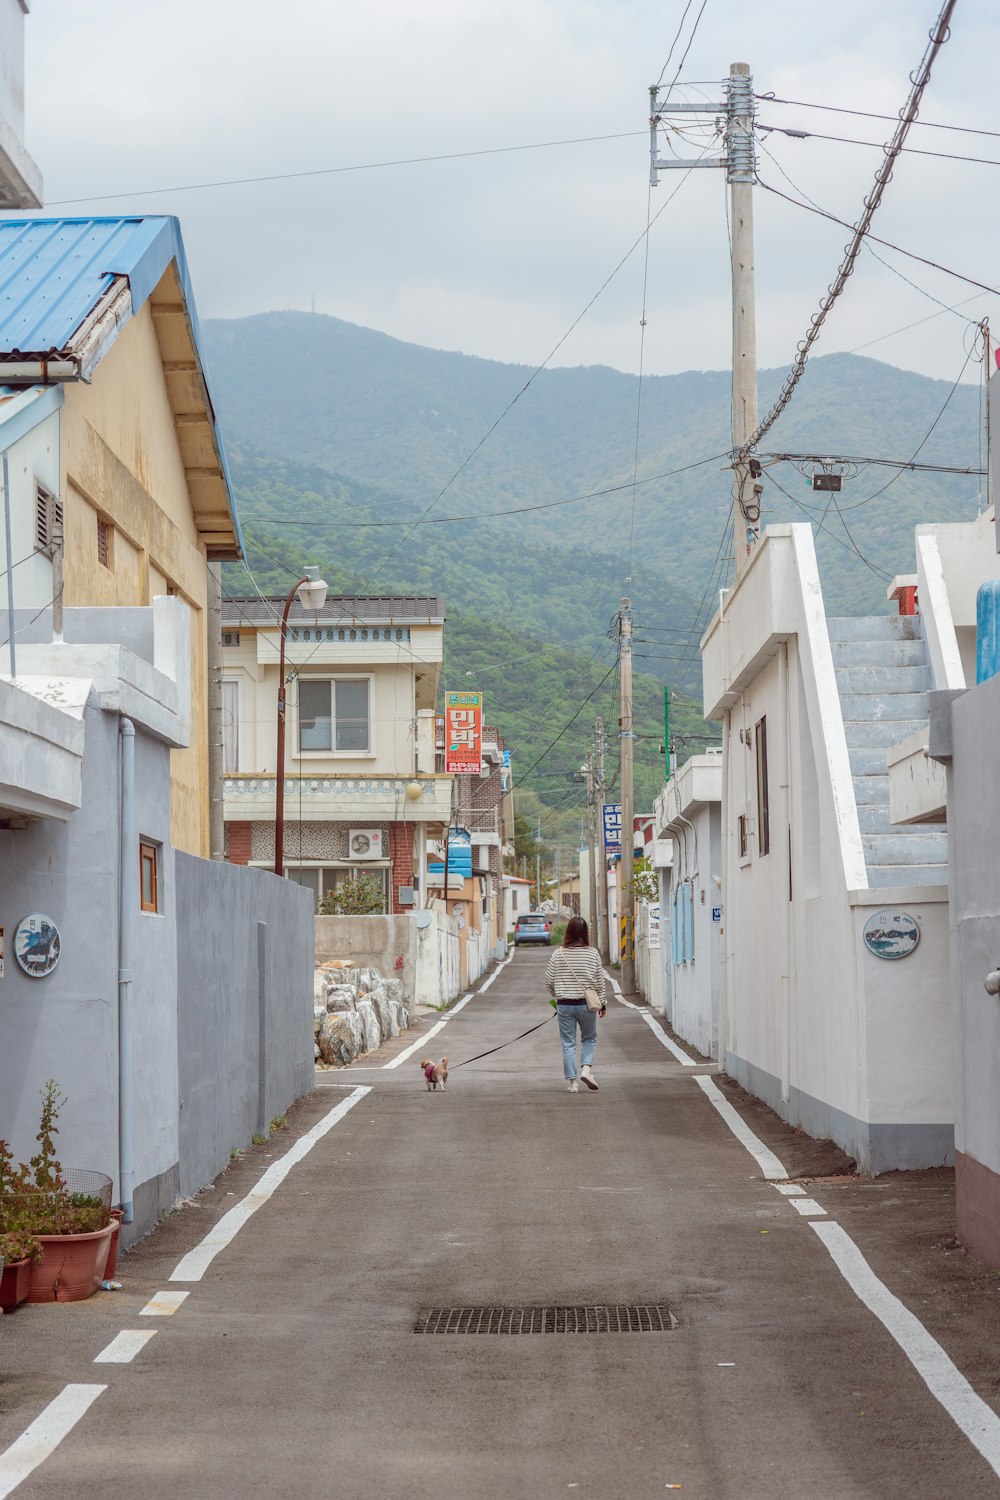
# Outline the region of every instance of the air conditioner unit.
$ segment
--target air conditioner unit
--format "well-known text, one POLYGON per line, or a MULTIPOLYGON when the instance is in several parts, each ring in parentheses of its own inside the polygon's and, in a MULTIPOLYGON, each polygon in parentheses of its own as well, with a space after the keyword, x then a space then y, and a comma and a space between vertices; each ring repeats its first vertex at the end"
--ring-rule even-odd
POLYGON ((349 835, 349 858, 360 861, 380 859, 384 857, 383 838, 382 829, 351 829, 349 835))

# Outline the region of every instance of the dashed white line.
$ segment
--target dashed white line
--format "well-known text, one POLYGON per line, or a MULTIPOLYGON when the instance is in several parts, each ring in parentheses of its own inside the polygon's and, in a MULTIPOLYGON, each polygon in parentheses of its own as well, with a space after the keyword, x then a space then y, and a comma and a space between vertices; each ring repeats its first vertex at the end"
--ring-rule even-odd
POLYGON ((695 1074, 694 1080, 707 1096, 710 1102, 726 1123, 736 1138, 755 1159, 767 1180, 787 1180, 788 1172, 776 1156, 749 1128, 741 1117, 717 1087, 712 1079, 703 1074, 695 1074))
POLYGON ((188 1290, 175 1290, 161 1289, 154 1296, 140 1311, 140 1316, 172 1316, 183 1302, 190 1295, 188 1290))
POLYGON ((232 1240, 249 1219, 272 1195, 294 1166, 308 1154, 316 1143, 371 1091, 370 1086, 357 1086, 352 1092, 291 1146, 284 1156, 266 1170, 253 1190, 218 1221, 198 1245, 183 1257, 169 1277, 172 1282, 199 1281, 213 1260, 232 1240))
POLYGON ((698 1066, 697 1061, 684 1052, 667 1034, 650 1013, 643 1011, 640 1016, 646 1023, 657 1039, 683 1066, 692 1067, 698 1066))
POLYGON ((771 1185, 781 1194, 786 1197, 791 1197, 805 1194, 805 1190, 800 1186, 792 1183, 774 1182, 771 1185))
POLYGON ((0 1455, 0 1500, 10 1495, 59 1445, 107 1386, 102 1384, 69 1384, 53 1399, 15 1442, 0 1455))
POLYGON ((801 1216, 806 1217, 826 1216, 826 1211, 816 1200, 806 1197, 790 1199, 790 1206, 798 1212, 801 1216))
POLYGON ((1000 1472, 1000 1417, 976 1393, 942 1348, 918 1320, 876 1276, 851 1238, 839 1224, 814 1222, 810 1225, 826 1247, 838 1269, 858 1297, 880 1321, 924 1381, 930 1391, 998 1476, 1000 1472))
POLYGON ((130 1363, 147 1343, 155 1336, 157 1329, 148 1330, 122 1330, 115 1337, 94 1359, 94 1363, 116 1363, 121 1364, 130 1363))

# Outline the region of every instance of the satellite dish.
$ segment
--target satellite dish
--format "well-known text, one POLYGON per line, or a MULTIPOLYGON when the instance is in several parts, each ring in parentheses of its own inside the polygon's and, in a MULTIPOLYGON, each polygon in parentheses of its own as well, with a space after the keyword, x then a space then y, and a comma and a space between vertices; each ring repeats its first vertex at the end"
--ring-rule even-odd
POLYGON ((432 922, 432 914, 429 910, 420 909, 414 915, 415 924, 419 930, 423 930, 429 927, 432 922))

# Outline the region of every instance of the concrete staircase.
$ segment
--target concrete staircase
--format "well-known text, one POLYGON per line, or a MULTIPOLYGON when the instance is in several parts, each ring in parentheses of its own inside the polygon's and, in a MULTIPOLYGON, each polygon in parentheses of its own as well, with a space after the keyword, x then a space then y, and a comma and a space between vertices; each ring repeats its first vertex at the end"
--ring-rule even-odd
POLYGON ((921 622, 917 615, 829 619, 827 623, 842 709, 870 888, 947 884, 947 834, 944 828, 892 825, 889 820, 889 783, 885 750, 927 725, 931 676, 921 622))

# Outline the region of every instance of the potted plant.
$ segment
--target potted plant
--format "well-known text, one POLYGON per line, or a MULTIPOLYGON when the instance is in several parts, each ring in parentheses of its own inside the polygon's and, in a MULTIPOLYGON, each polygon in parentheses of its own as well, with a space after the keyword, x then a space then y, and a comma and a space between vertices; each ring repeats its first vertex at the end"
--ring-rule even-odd
POLYGON ((41 1258, 41 1248, 32 1236, 24 1231, 0 1232, 0 1312, 10 1312, 27 1299, 30 1285, 30 1265, 41 1258))
POLYGON ((0 1141, 0 1231, 30 1236, 41 1250, 38 1258, 29 1261, 28 1302, 82 1300, 98 1290, 104 1275, 115 1225, 110 1208, 111 1180, 103 1174, 64 1170, 55 1153, 58 1113, 65 1101, 54 1080, 48 1080, 43 1090, 40 1128, 36 1138, 39 1148, 29 1162, 15 1166, 7 1144, 0 1141))

